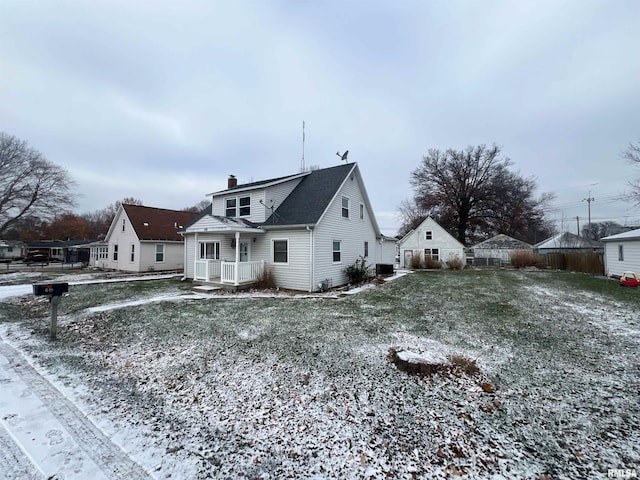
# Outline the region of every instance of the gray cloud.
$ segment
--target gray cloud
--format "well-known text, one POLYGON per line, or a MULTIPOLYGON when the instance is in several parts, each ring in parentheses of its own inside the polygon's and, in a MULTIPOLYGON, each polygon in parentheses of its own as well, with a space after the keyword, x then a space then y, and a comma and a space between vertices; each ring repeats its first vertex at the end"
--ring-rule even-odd
MULTIPOLYGON (((306 165, 331 166, 338 161, 334 151, 350 149, 350 158, 360 164, 375 209, 384 219, 385 233, 394 234, 394 212, 401 201, 412 195, 407 178, 428 148, 462 148, 470 144, 497 142, 523 175, 537 177, 541 191, 557 191, 558 199, 553 215, 586 216, 586 208, 580 201, 590 190, 601 199, 624 192, 626 180, 640 174, 619 158, 619 151, 640 138, 640 62, 638 56, 640 12, 635 1, 503 2, 334 1, 320 2, 209 2, 192 0, 181 2, 44 2, 0 2, 0 129, 25 139, 55 162, 71 170, 82 194, 79 211, 97 210, 127 195, 143 199, 145 204, 178 209, 196 203, 207 193, 224 188, 226 176, 233 172, 241 181, 283 175, 299 170, 301 158, 301 123, 307 121, 306 165)), ((596 202, 592 204, 592 215, 640 224, 640 213, 623 202, 596 202)))

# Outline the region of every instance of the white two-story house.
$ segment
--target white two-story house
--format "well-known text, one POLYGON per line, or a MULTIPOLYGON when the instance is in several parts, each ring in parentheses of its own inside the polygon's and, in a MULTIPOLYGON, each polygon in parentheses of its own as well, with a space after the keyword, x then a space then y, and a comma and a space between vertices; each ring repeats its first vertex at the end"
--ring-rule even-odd
POLYGON ((394 240, 383 236, 378 226, 357 163, 350 163, 252 183, 238 184, 234 176, 229 177, 227 189, 210 194, 212 202, 210 207, 184 229, 185 245, 185 277, 196 281, 213 282, 236 286, 255 281, 267 268, 278 287, 306 291, 345 284, 348 280, 343 270, 363 256, 369 265, 380 263, 392 264, 395 252, 394 240))

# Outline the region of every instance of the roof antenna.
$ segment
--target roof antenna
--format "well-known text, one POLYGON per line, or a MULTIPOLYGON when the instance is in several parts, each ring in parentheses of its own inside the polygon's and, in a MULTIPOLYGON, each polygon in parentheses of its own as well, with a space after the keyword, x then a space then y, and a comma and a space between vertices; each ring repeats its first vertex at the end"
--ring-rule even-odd
POLYGON ((304 155, 305 141, 305 122, 303 119, 302 126, 302 152, 301 167, 300 172, 303 173, 306 171, 304 155))
POLYGON ((265 204, 261 198, 259 201, 260 205, 261 204, 267 209, 271 211, 271 215, 272 223, 275 223, 277 219, 278 220, 283 220, 283 218, 276 212, 275 211, 275 206, 273 200, 269 200, 270 205, 265 204))
POLYGON ((342 158, 340 159, 346 162, 347 161, 347 157, 349 152, 348 150, 344 150, 346 151, 342 154, 339 153, 339 151, 335 154, 342 158))

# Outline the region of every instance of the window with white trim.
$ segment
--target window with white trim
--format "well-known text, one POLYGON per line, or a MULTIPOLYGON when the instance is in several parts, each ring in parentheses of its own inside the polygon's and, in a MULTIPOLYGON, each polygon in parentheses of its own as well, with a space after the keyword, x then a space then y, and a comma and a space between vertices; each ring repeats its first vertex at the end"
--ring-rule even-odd
POLYGON ((342 196, 342 217, 347 218, 349 218, 349 198, 345 196, 342 196))
POLYGON ((425 235, 425 239, 428 240, 432 240, 433 236, 433 232, 431 231, 426 231, 425 235))
POLYGON ((225 201, 225 216, 228 217, 236 217, 236 211, 237 199, 235 198, 227 198, 225 201))
POLYGON ((624 261, 624 254, 623 245, 618 245, 618 260, 620 261, 624 261))
POLYGON ((364 244, 364 256, 365 258, 369 256, 369 245, 368 241, 365 241, 364 244))
POLYGON ((123 217, 122 222, 122 232, 125 232, 125 220, 123 217))
POLYGON ((117 261, 118 259, 118 246, 119 245, 115 244, 113 246, 113 261, 117 261))
POLYGON ((108 247, 98 247, 94 249, 93 250, 93 256, 94 260, 107 259, 108 259, 108 247))
POLYGON ((248 197, 240 197, 239 200, 239 216, 241 217, 246 216, 250 216, 251 213, 250 204, 251 199, 250 196, 246 196, 248 197))
POLYGON ((130 255, 130 262, 134 262, 135 260, 135 244, 131 244, 130 255))
POLYGON ((430 258, 435 261, 439 261, 439 249, 435 248, 431 249, 424 249, 424 251, 425 259, 430 258))
POLYGON ((159 263, 164 262, 165 260, 165 245, 163 244, 156 244, 155 249, 155 261, 159 263))
POLYGON ((360 204, 360 219, 364 219, 364 205, 362 204, 360 204))
POLYGON ((273 255, 273 263, 288 263, 288 239, 275 239, 272 241, 273 255))
POLYGON ((332 252, 332 258, 334 263, 340 263, 341 261, 341 241, 333 241, 332 252))
POLYGON ((199 242, 199 259, 202 260, 208 259, 209 260, 220 260, 220 242, 199 242))

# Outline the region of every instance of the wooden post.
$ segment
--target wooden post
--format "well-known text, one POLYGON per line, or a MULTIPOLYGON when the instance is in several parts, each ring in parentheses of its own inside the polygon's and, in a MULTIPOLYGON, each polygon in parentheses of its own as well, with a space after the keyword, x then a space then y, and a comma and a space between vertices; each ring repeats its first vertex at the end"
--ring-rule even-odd
POLYGON ((61 297, 57 295, 50 296, 51 306, 51 311, 50 334, 50 338, 54 341, 57 337, 57 311, 59 302, 61 297))

